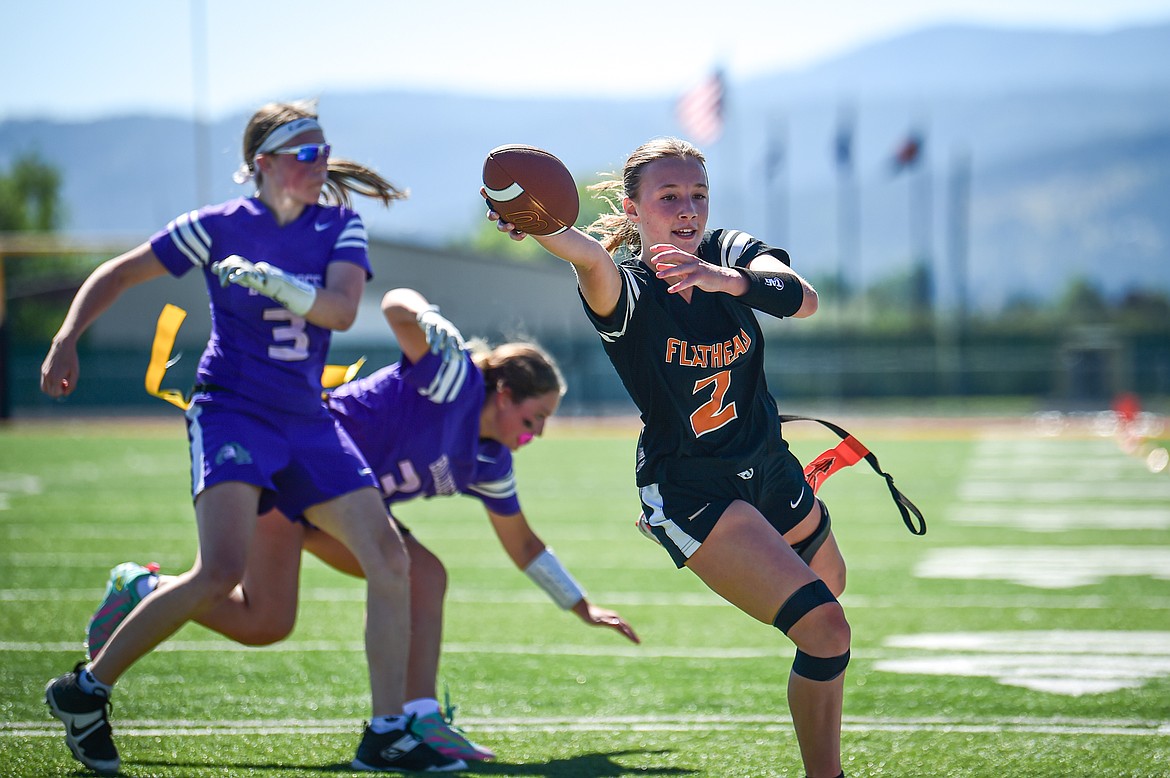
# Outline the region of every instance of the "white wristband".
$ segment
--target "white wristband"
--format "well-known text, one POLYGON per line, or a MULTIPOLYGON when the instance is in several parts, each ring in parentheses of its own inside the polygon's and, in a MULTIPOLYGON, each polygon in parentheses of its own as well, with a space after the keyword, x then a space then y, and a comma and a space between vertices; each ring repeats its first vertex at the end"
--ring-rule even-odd
POLYGON ((585 592, 556 557, 551 548, 547 547, 525 568, 525 573, 539 586, 544 590, 557 605, 563 609, 570 609, 585 597, 585 592))
POLYGON ((312 307, 317 294, 316 287, 278 268, 263 262, 256 263, 256 269, 261 272, 264 278, 263 287, 260 291, 298 316, 304 317, 312 307))

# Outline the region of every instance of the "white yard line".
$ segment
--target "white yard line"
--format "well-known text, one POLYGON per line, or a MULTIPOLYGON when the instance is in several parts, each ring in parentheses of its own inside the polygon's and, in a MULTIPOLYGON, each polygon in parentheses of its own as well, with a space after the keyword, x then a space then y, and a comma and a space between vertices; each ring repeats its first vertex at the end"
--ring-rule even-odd
MULTIPOLYGON (((969 719, 936 717, 903 718, 844 717, 842 729, 849 732, 1019 733, 1024 734, 1124 736, 1165 736, 1170 733, 1170 721, 1127 719, 1041 718, 991 718, 969 719)), ((737 731, 749 725, 754 731, 790 734, 792 724, 782 716, 764 716, 760 715, 628 716, 608 717, 460 717, 459 724, 473 730, 478 734, 517 732, 613 732, 615 728, 633 732, 664 731, 668 732, 737 731)), ((348 719, 304 720, 277 720, 198 721, 184 720, 130 720, 118 722, 117 735, 122 737, 343 734, 357 731, 357 722, 348 719)), ((0 737, 60 737, 60 723, 53 721, 27 721, 23 722, 0 722, 0 737)))

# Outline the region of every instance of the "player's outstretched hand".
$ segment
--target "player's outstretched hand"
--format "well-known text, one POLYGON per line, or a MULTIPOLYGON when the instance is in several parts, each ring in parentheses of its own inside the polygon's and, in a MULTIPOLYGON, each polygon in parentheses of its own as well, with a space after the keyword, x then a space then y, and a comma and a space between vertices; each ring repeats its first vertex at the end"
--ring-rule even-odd
POLYGON ((612 628, 637 645, 641 643, 640 639, 631 627, 617 612, 596 606, 584 599, 572 609, 585 622, 592 625, 612 628))
POLYGON ((460 356, 466 347, 463 337, 457 327, 450 321, 441 315, 437 306, 432 306, 418 313, 417 320, 424 333, 428 347, 433 354, 441 355, 443 362, 446 363, 460 356))

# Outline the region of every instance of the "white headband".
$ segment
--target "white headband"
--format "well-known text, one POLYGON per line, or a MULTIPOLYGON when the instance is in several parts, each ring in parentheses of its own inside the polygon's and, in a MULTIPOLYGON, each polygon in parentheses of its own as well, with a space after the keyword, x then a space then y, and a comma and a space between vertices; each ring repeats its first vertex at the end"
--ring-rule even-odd
POLYGON ((294 120, 277 127, 268 134, 257 150, 256 155, 267 153, 279 148, 292 138, 302 133, 312 130, 322 130, 316 119, 307 117, 294 120))
POLYGON ((308 131, 322 129, 317 120, 310 117, 296 119, 277 127, 266 136, 253 156, 251 169, 247 163, 242 163, 240 168, 233 174, 233 180, 239 184, 243 184, 254 178, 255 157, 275 150, 279 148, 292 138, 308 131))

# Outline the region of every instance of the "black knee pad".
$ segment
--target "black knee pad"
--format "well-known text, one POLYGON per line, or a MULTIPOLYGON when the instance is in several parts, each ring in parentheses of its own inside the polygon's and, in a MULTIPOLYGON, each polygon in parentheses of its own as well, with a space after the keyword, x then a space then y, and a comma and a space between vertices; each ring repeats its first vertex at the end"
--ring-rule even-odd
POLYGON ((803 616, 813 609, 823 604, 837 601, 825 583, 819 578, 803 586, 791 595, 778 611, 772 624, 786 634, 803 616))
POLYGON ((850 656, 850 650, 839 656, 826 658, 813 656, 797 649, 792 669, 795 674, 814 681, 830 681, 836 678, 844 672, 849 662, 850 656))

